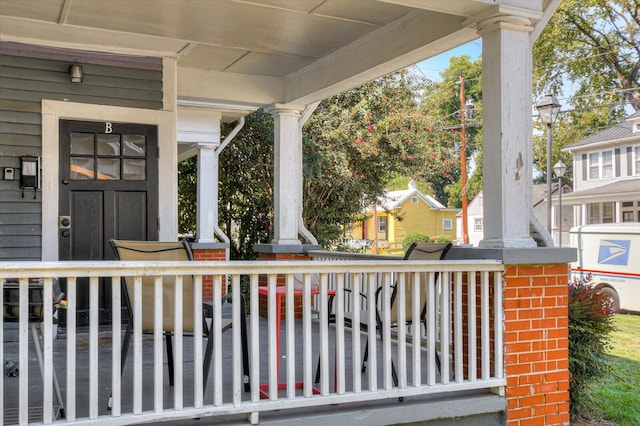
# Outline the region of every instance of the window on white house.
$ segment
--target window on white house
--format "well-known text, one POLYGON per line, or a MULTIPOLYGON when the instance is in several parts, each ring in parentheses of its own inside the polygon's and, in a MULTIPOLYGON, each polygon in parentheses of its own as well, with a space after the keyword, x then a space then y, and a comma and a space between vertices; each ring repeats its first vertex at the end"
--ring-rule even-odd
POLYGON ((411 203, 413 204, 417 204, 418 202, 418 197, 411 197, 411 203))
POLYGON ((602 154, 602 178, 609 178, 614 177, 613 155, 613 151, 603 151, 602 154))
POLYGON ((600 204, 598 203, 593 203, 588 205, 588 223, 590 224, 594 224, 601 223, 600 220, 600 204))
POLYGON ((615 221, 614 218, 614 203, 612 202, 604 202, 606 203, 602 203, 602 223, 612 223, 615 221))
POLYGON ((633 151, 634 159, 634 175, 640 175, 640 145, 636 145, 638 146, 635 146, 633 151))
POLYGON ((452 225, 452 219, 443 219, 443 229, 447 230, 451 230, 453 226, 452 225))
POLYGON ((381 216, 379 217, 378 218, 378 232, 382 233, 387 231, 387 217, 385 216, 381 216))
POLYGON ((588 157, 589 178, 590 180, 595 179, 599 179, 599 154, 597 153, 590 153, 588 157))
POLYGON ((475 218, 474 221, 474 232, 482 232, 483 230, 483 218, 475 218))
POLYGON ((622 221, 625 222, 634 222, 634 211, 626 211, 622 212, 622 221))

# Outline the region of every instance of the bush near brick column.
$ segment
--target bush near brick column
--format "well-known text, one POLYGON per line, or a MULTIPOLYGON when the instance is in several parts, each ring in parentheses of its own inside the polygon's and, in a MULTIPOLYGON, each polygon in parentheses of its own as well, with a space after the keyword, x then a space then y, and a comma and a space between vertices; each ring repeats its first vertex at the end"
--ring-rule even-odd
POLYGON ((572 418, 581 411, 581 405, 585 400, 588 385, 595 379, 611 373, 606 353, 610 346, 610 334, 614 329, 612 322, 613 312, 611 299, 606 295, 599 292, 597 288, 591 285, 591 275, 581 280, 574 280, 569 286, 569 359, 570 381, 570 397, 572 418))

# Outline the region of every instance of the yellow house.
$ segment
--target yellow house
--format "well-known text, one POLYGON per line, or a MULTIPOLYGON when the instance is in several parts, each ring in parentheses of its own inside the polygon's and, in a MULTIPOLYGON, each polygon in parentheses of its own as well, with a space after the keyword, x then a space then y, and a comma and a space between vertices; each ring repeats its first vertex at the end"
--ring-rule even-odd
POLYGON ((449 237, 453 241, 456 237, 456 214, 461 210, 456 208, 447 208, 433 197, 424 194, 417 189, 415 181, 410 181, 407 190, 388 191, 384 198, 380 200, 377 206, 370 208, 367 220, 353 225, 351 229, 347 229, 346 236, 355 239, 372 240, 372 245, 377 237, 377 248, 392 250, 401 249, 403 239, 411 233, 421 233, 432 237, 441 236, 449 237), (374 216, 376 220, 370 220, 374 216))

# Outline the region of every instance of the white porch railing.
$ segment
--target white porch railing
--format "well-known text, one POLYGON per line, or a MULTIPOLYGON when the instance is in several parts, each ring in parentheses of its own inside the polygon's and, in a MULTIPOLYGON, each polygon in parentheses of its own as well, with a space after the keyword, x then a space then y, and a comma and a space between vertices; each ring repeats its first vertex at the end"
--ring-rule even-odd
MULTIPOLYGON (((127 424, 246 413, 250 422, 257 423, 259 412, 480 389, 504 387, 502 352, 502 265, 495 261, 347 261, 263 262, 22 262, 0 263, 1 301, 6 314, 8 279, 19 279, 19 298, 9 315, 17 315, 17 345, 5 342, 11 326, 3 317, 0 338, 3 342, 0 361, 18 358, 19 378, 0 378, 0 410, 9 424, 8 413, 16 413, 16 423, 127 424), (141 332, 139 318, 146 302, 141 296, 133 300, 134 323, 132 345, 125 370, 121 376, 121 351, 122 321, 118 314, 106 328, 98 322, 100 280, 110 282, 113 306, 121 306, 121 277, 134 276, 138 295, 142 276, 154 276, 159 285, 163 276, 176 276, 175 303, 176 318, 181 318, 182 305, 181 278, 186 275, 194 275, 195 330, 201 330, 202 277, 213 276, 213 319, 214 352, 209 383, 203 393, 202 367, 205 338, 197 332, 188 344, 179 331, 174 335, 175 383, 172 390, 164 380, 163 362, 162 304, 156 304, 154 334, 147 339, 141 332), (244 392, 241 335, 239 325, 223 336, 221 298, 223 286, 229 285, 234 300, 240 300, 241 283, 246 284, 249 308, 250 392, 244 392), (397 286, 397 302, 426 293, 426 330, 417 323, 392 331, 389 303, 393 286, 397 286), (66 281, 67 321, 63 336, 53 339, 53 280, 66 281), (286 286, 283 349, 277 353, 275 296, 278 282, 286 286), (42 303, 41 333, 31 332, 42 344, 42 360, 39 373, 29 335, 32 306, 42 303), (89 286, 89 326, 75 326, 78 286, 89 286), (268 320, 259 316, 259 284, 267 285, 268 320), (40 279, 43 291, 41 303, 29 291, 29 278, 40 279), (376 328, 376 291, 381 287, 379 306, 383 340, 376 328), (344 313, 351 312, 354 324, 368 324, 365 331, 350 327, 344 313), (302 297, 301 315, 295 316, 294 294, 302 297), (366 373, 361 371, 364 346, 369 345, 366 373), (329 302, 330 284, 335 294, 330 324, 329 302), (353 294, 366 293, 368 298, 346 298, 345 287, 353 294), (295 277, 303 276, 302 288, 295 285, 295 277), (412 294, 404 290, 408 282, 414 283, 412 294), (110 394, 114 397, 110 412, 106 408, 110 394), (55 409, 64 404, 64 419, 55 409), (314 381, 318 364, 320 368, 319 383, 314 381), (439 370, 436 363, 438 353, 442 362, 439 370), (397 386, 393 378, 393 369, 397 374, 397 386), (58 397, 56 381, 62 388, 58 397)), ((240 324, 240 303, 232 303, 230 315, 235 325, 240 324)), ((413 318, 420 318, 421 305, 413 303, 413 318)), ((402 324, 406 313, 401 309, 397 315, 402 324)), ((155 297, 160 300, 161 287, 155 286, 155 297)), ((180 319, 175 321, 176 330, 184 329, 180 319)))

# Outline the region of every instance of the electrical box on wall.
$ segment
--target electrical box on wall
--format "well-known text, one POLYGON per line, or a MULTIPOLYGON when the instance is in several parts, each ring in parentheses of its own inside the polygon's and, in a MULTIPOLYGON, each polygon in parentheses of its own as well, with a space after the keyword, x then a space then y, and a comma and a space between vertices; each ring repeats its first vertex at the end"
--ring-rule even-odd
POLYGON ((4 168, 3 179, 6 180, 14 180, 15 178, 15 170, 14 168, 6 167, 8 168, 4 168))

